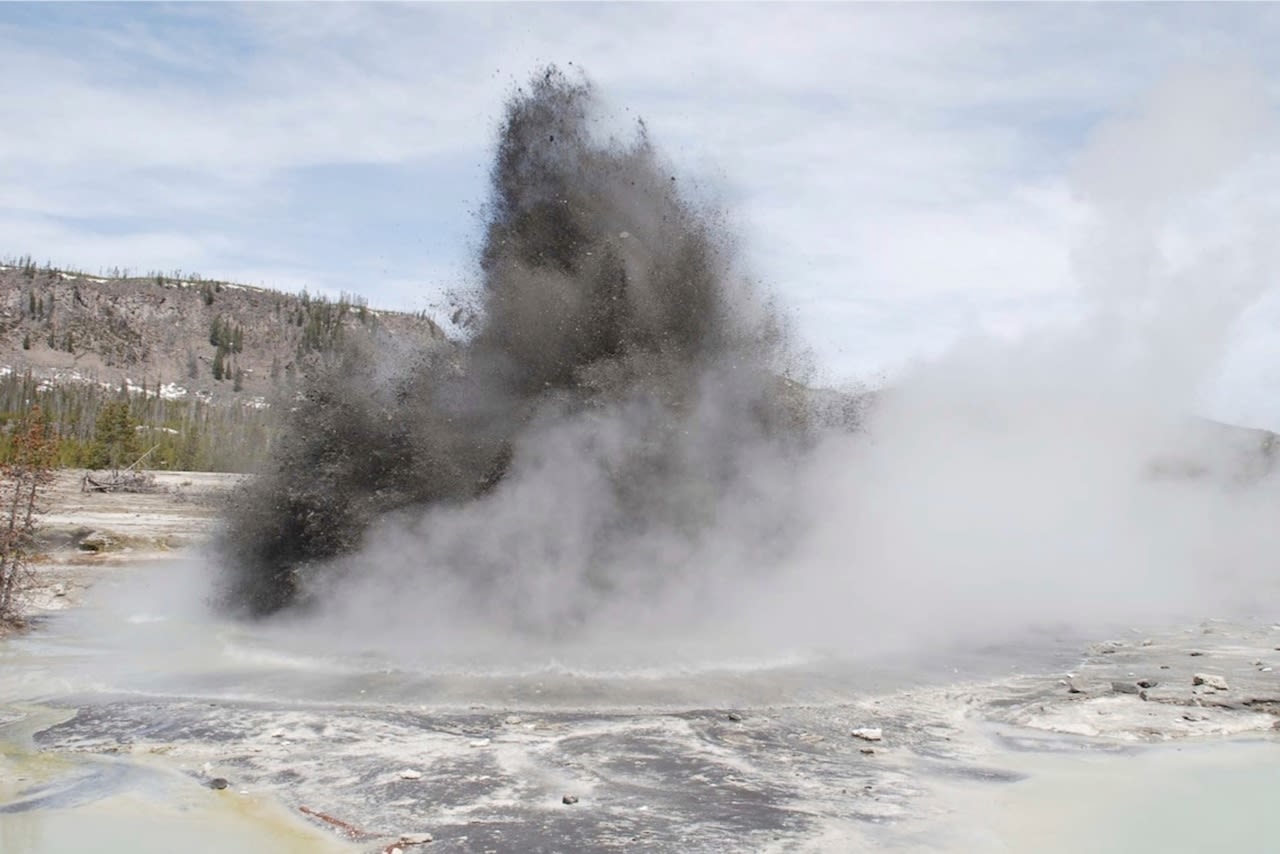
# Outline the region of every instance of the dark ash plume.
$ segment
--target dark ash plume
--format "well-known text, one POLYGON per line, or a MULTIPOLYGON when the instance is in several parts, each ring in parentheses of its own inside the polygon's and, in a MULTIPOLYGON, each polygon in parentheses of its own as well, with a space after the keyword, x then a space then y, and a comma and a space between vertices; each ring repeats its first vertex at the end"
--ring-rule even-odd
MULTIPOLYGON (((549 435, 576 436, 592 482, 607 483, 597 524, 573 534, 584 586, 603 596, 611 589, 610 566, 654 532, 695 539, 742 472, 744 453, 762 444, 785 450, 804 434, 798 386, 780 378, 789 356, 782 324, 740 278, 720 221, 683 197, 642 127, 632 142, 597 138, 592 87, 550 68, 509 101, 496 156, 471 337, 465 343, 392 358, 370 346, 354 348, 310 378, 288 421, 274 464, 238 496, 219 544, 228 607, 259 616, 304 601, 336 573, 360 572, 349 556, 365 547, 371 527, 390 516, 427 515, 490 500, 517 473, 536 471, 549 435)), ((480 587, 519 569, 429 532, 421 538, 428 562, 480 587)), ((550 551, 569 550, 555 532, 541 531, 550 551)))

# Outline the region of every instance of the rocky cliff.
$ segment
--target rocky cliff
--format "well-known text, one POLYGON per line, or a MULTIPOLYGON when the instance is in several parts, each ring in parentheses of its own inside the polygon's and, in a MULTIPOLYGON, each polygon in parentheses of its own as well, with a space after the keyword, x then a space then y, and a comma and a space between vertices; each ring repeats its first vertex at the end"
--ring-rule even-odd
POLYGON ((222 282, 152 276, 127 278, 98 277, 19 263, 0 267, 0 367, 23 374, 28 370, 41 379, 94 381, 104 384, 160 389, 166 397, 196 396, 215 400, 265 396, 295 373, 307 359, 330 349, 350 335, 374 334, 401 341, 426 338, 444 341, 440 328, 426 316, 373 310, 358 299, 329 299, 222 282))

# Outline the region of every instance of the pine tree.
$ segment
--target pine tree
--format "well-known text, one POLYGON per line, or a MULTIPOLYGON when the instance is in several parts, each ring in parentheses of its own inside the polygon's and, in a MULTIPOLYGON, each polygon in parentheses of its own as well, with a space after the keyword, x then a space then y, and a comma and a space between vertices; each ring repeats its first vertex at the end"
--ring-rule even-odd
POLYGON ((217 349, 212 367, 213 378, 217 381, 223 380, 226 373, 226 347, 220 343, 217 349))
POLYGON ((116 469, 130 464, 139 456, 136 427, 136 423, 131 416, 127 400, 109 402, 100 411, 95 421, 93 441, 89 449, 89 459, 87 467, 100 469, 111 468, 116 469))

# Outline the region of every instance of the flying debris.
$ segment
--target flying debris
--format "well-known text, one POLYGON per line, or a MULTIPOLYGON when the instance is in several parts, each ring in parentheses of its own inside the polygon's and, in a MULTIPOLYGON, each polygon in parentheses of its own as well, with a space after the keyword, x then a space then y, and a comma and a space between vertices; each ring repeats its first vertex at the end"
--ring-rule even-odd
MULTIPOLYGON (((802 385, 783 377, 794 367, 785 324, 741 274, 718 213, 683 196, 642 124, 629 142, 601 136, 595 118, 599 109, 591 84, 550 67, 508 101, 493 163, 478 286, 454 317, 475 316, 474 332, 464 344, 391 355, 357 344, 309 378, 270 467, 237 497, 220 543, 227 607, 254 615, 265 615, 321 594, 326 576, 355 571, 344 558, 360 550, 372 526, 393 517, 428 516, 491 500, 515 476, 543 502, 564 501, 566 485, 547 472, 546 456, 565 442, 573 443, 579 489, 599 490, 587 519, 538 524, 534 531, 476 530, 470 539, 513 537, 563 563, 576 588, 601 596, 620 589, 613 569, 631 549, 657 533, 695 541, 743 470, 742 457, 768 445, 775 454, 802 443, 806 425, 802 385)), ((500 557, 429 532, 422 535, 423 563, 488 589, 522 571, 529 558, 500 557)), ((567 594, 554 622, 582 606, 567 594)))

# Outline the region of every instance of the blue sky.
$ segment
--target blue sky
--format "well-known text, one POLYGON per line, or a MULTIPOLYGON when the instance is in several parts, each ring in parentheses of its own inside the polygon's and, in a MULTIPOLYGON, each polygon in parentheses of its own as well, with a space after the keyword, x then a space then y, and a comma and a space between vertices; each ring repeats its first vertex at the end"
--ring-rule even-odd
POLYGON ((1273 141, 1280 9, 1269 5, 724 5, 0 4, 0 115, 0 251, 85 268, 178 269, 277 287, 361 293, 379 308, 430 309, 447 289, 471 282, 490 153, 505 97, 541 63, 575 64, 596 82, 619 132, 641 115, 676 171, 706 197, 726 206, 742 244, 744 269, 767 284, 789 312, 827 382, 873 378, 968 334, 1016 337, 1076 315, 1082 304, 1141 305, 1164 317, 1171 302, 1227 319, 1229 344, 1214 355, 1231 375, 1220 384, 1256 404, 1272 381, 1267 344, 1280 308, 1271 308, 1270 258, 1250 256, 1248 276, 1224 290, 1202 261, 1270 232, 1273 169, 1263 141, 1273 141), (1127 269, 1136 247, 1157 248, 1159 263, 1127 269))

